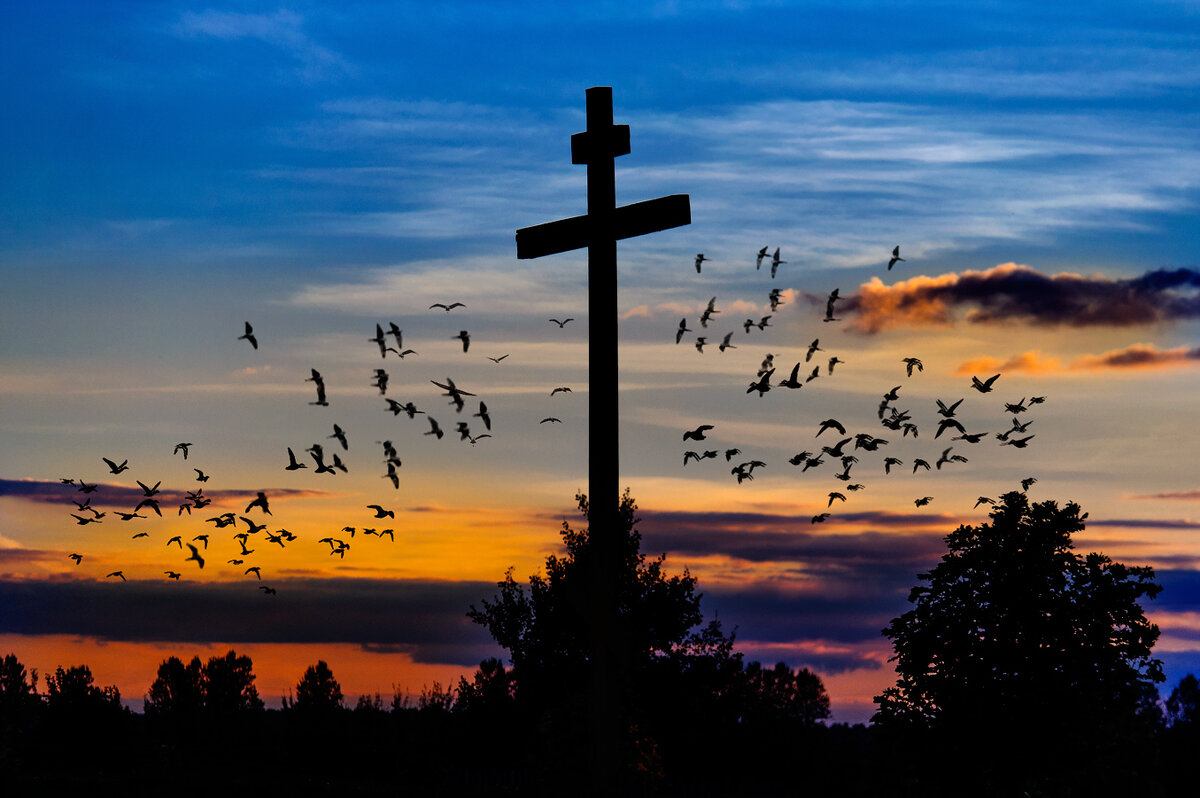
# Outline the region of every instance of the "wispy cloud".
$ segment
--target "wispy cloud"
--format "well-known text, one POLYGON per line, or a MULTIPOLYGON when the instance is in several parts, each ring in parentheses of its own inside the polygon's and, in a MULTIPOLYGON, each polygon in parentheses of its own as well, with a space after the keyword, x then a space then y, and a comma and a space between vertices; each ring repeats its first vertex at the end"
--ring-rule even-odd
POLYGON ((1200 500, 1200 489, 1186 491, 1162 492, 1159 493, 1134 495, 1129 498, 1135 499, 1145 499, 1158 500, 1162 499, 1169 500, 1200 500))
POLYGON ((349 72, 349 67, 343 58, 336 53, 316 43, 305 31, 305 18, 293 11, 283 10, 262 14, 234 12, 211 9, 197 12, 184 12, 173 29, 178 36, 191 38, 208 37, 228 41, 248 39, 260 41, 277 47, 286 52, 303 65, 302 74, 306 79, 323 79, 337 76, 349 72))
POLYGON ((1057 358, 1049 357, 1038 351, 1030 351, 1015 355, 1005 360, 985 356, 964 361, 956 367, 955 374, 966 375, 987 372, 1044 374, 1077 371, 1156 369, 1200 366, 1200 347, 1182 347, 1166 350, 1159 349, 1152 344, 1138 343, 1120 349, 1112 350, 1099 355, 1084 355, 1064 364, 1057 358))
POLYGON ((1191 269, 1159 270, 1126 280, 1066 273, 1047 275, 1026 266, 1008 262, 988 270, 946 274, 935 277, 919 276, 889 286, 874 277, 847 301, 841 312, 854 315, 849 327, 869 334, 896 327, 949 326, 961 320, 980 325, 1018 324, 1051 327, 1124 327, 1200 317, 1200 272, 1191 269))

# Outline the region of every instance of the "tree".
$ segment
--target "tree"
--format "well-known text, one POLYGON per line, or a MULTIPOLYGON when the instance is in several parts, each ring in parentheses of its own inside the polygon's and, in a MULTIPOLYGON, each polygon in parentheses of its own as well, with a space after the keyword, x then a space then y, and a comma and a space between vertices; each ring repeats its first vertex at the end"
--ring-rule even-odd
POLYGON ((179 658, 172 656, 160 664, 156 677, 144 702, 144 711, 146 715, 174 715, 178 717, 195 717, 204 705, 203 668, 199 657, 195 656, 186 666, 179 658))
POLYGON ((242 712, 263 710, 263 704, 254 685, 255 677, 251 658, 246 655, 238 655, 231 649, 224 657, 211 657, 201 670, 201 683, 205 708, 210 714, 225 716, 242 712))
POLYGON ((343 695, 340 686, 326 662, 319 659, 316 664, 308 667, 296 687, 296 696, 293 706, 298 711, 313 713, 327 713, 342 708, 343 695))
POLYGON ((37 693, 38 674, 35 668, 30 674, 14 653, 9 653, 0 664, 0 717, 10 717, 19 715, 38 703, 40 699, 37 693))
MULTIPOLYGON (((641 534, 637 531, 636 505, 627 492, 620 501, 616 539, 609 544, 615 552, 616 574, 610 574, 617 609, 607 654, 629 763, 654 760, 655 739, 678 727, 679 715, 719 695, 732 694, 741 656, 732 654, 732 636, 723 635, 716 620, 704 626, 695 579, 685 569, 682 575, 665 574, 665 554, 652 559, 641 552, 641 534)), ((550 758, 565 757, 587 746, 579 740, 585 711, 593 630, 592 599, 598 593, 593 562, 599 554, 587 527, 577 530, 564 520, 561 535, 566 552, 546 558, 545 573, 530 576, 528 588, 516 581, 510 568, 499 585, 499 595, 470 608, 468 617, 487 628, 495 640, 509 652, 516 705, 533 716, 545 737, 560 748, 550 758)), ((587 518, 589 508, 586 496, 576 495, 580 512, 587 518)))
POLYGON ((1164 680, 1161 663, 1150 655, 1160 630, 1147 620, 1138 600, 1155 596, 1161 590, 1150 567, 1127 567, 1099 554, 1077 555, 1070 537, 1085 528, 1078 504, 1047 501, 1030 506, 1024 493, 1011 492, 992 508, 990 522, 977 527, 962 525, 946 538, 949 551, 908 598, 915 607, 892 621, 882 632, 893 641, 898 682, 875 699, 879 709, 874 720, 884 727, 933 730, 951 748, 966 739, 997 758, 1015 756, 1030 764, 1086 754, 1099 757, 1115 745, 1127 745, 1153 722, 1157 682, 1164 680))
POLYGON ((749 723, 761 723, 796 722, 804 726, 814 726, 820 721, 830 717, 830 702, 829 697, 819 676, 806 668, 799 668, 793 672, 785 663, 779 662, 771 669, 763 668, 758 662, 750 662, 743 671, 745 695, 742 700, 742 718, 749 723))
POLYGON ((472 681, 468 682, 465 677, 461 677, 456 691, 457 697, 454 706, 455 711, 478 716, 502 716, 511 709, 515 696, 515 685, 510 673, 499 659, 490 657, 481 662, 475 673, 472 681))
POLYGON ((1166 712, 1166 721, 1172 728, 1192 730, 1200 724, 1200 684, 1195 675, 1189 673, 1182 678, 1178 684, 1172 691, 1165 704, 1166 712))
POLYGON ((120 692, 115 686, 106 686, 102 688, 94 684, 94 677, 87 665, 77 665, 65 669, 60 666, 47 679, 47 707, 52 712, 75 717, 97 717, 121 711, 120 692))

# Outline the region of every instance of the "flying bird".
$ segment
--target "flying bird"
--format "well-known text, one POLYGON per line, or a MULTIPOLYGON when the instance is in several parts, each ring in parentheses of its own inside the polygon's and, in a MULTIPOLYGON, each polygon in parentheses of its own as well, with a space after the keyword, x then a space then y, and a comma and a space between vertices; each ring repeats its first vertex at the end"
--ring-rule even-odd
POLYGON ((1027 491, 1032 485, 1038 481, 1036 477, 1030 477, 1021 480, 1022 491, 1027 491))
POLYGON ((788 262, 780 259, 780 248, 777 247, 774 252, 771 263, 771 276, 773 280, 775 278, 778 267, 788 262))
POLYGON ((310 378, 306 378, 305 381, 311 381, 315 383, 317 394, 317 401, 308 403, 311 405, 324 406, 329 406, 326 397, 326 390, 324 381, 322 375, 315 369, 310 369, 311 373, 310 378))
POLYGON ((771 388, 770 380, 774 373, 775 369, 771 369, 761 375, 757 381, 750 382, 746 392, 749 393, 758 390, 760 398, 771 388))
POLYGON ((704 424, 693 430, 686 431, 683 433, 682 440, 693 440, 700 441, 706 439, 706 433, 710 430, 714 429, 714 425, 704 424))
POLYGON ((443 437, 444 433, 437 421, 432 417, 427 415, 427 418, 430 424, 431 429, 423 434, 427 435, 434 435, 439 440, 443 437))
POLYGON ((272 515, 272 514, 269 508, 269 500, 265 493, 261 491, 257 493, 257 497, 248 504, 244 512, 247 513, 254 507, 259 507, 266 515, 272 515))
POLYGON ((914 459, 913 473, 915 474, 918 468, 923 467, 927 472, 931 467, 929 463, 923 459, 919 459, 914 459))
POLYGON ((814 437, 818 437, 825 431, 829 429, 833 429, 837 430, 839 434, 843 435, 847 434, 845 428, 839 421, 831 418, 821 422, 819 430, 814 437))
POLYGON ((376 333, 374 337, 367 339, 370 342, 376 343, 379 349, 382 358, 386 358, 386 352, 391 348, 387 346, 387 342, 383 331, 381 325, 376 324, 376 333))
POLYGON ((334 425, 334 431, 332 435, 327 436, 327 438, 333 438, 337 440, 344 450, 348 450, 348 442, 344 431, 336 422, 334 425))
POLYGON ((110 578, 115 576, 120 578, 123 582, 127 581, 122 570, 117 570, 106 575, 106 578, 110 578))
POLYGON ((769 247, 765 246, 759 250, 756 257, 756 270, 760 270, 763 259, 765 258, 769 247))
POLYGON ((209 481, 210 477, 201 470, 202 469, 194 468, 193 469, 197 474, 196 481, 203 483, 209 481))
POLYGON ((182 575, 178 572, 176 572, 169 570, 163 572, 169 578, 178 581, 182 575))
POLYGON ((298 462, 291 447, 287 448, 289 463, 286 467, 285 465, 285 470, 292 471, 307 468, 306 464, 298 462))
POLYGON ((785 387, 791 389, 798 389, 803 387, 804 383, 800 382, 798 378, 798 373, 801 365, 798 361, 791 371, 789 377, 783 380, 779 383, 779 387, 785 387))
POLYGON ((701 268, 702 262, 708 260, 712 260, 705 257, 703 253, 696 254, 694 265, 697 274, 701 273, 701 268))
POLYGON ((972 376, 972 387, 982 393, 990 392, 994 383, 1000 376, 1000 374, 996 374, 984 381, 980 381, 977 376, 972 376))
POLYGON ((452 336, 452 339, 461 340, 464 354, 468 351, 470 340, 470 333, 466 330, 461 330, 456 336, 452 336))
POLYGON ((493 361, 494 363, 498 363, 503 360, 509 356, 507 353, 499 357, 494 357, 488 356, 488 359, 493 361))
POLYGON ((973 509, 977 508, 981 504, 986 504, 990 505, 994 504, 994 500, 989 497, 980 496, 973 507, 973 509))
POLYGON ((921 360, 915 357, 906 357, 901 360, 906 364, 907 370, 907 376, 911 377, 914 368, 923 373, 923 364, 921 360))
POLYGON ((965 400, 961 399, 948 406, 940 399, 936 399, 939 414, 947 418, 953 417, 957 408, 965 400))
POLYGON ((712 316, 721 313, 715 307, 716 296, 710 299, 700 318, 701 326, 706 328, 709 320, 712 316))
POLYGON ((676 345, 680 342, 684 333, 692 331, 686 325, 686 317, 681 319, 677 330, 675 338, 676 345))
POLYGON ((887 269, 890 271, 896 262, 906 262, 904 258, 900 257, 899 252, 900 248, 897 244, 892 251, 892 256, 888 263, 887 269))
POLYGON ((914 500, 915 507, 923 507, 928 505, 933 499, 933 497, 927 496, 914 500))
POLYGON ((822 523, 829 518, 831 514, 827 512, 821 513, 812 517, 811 523, 815 524, 818 523, 822 523))
POLYGON ((265 595, 277 595, 277 589, 267 586, 260 586, 259 589, 263 590, 265 595))
POLYGON ((244 324, 244 334, 237 337, 237 340, 247 340, 256 351, 258 347, 258 343, 253 331, 252 325, 247 320, 244 324))
POLYGON ((828 375, 832 375, 835 365, 845 363, 845 361, 842 361, 836 356, 833 357, 828 360, 828 375))
POLYGON ((119 465, 109 458, 103 457, 101 458, 108 466, 112 474, 119 474, 128 469, 128 460, 126 459, 122 461, 119 465))
POLYGON ((555 417, 547 417, 542 419, 539 424, 549 423, 547 422, 556 423, 562 423, 561 420, 555 417))
POLYGON ((705 336, 698 336, 695 342, 695 347, 699 353, 703 354, 703 348, 707 342, 705 336))
POLYGON ((83 557, 83 555, 76 553, 72 553, 67 556, 76 562, 76 565, 79 565, 83 557))
POLYGON ((572 388, 564 386, 554 388, 550 393, 550 397, 560 392, 572 392, 572 388))
POLYGON ((440 308, 448 312, 457 307, 466 307, 464 303, 458 302, 453 302, 448 305, 443 303, 434 303, 429 306, 429 309, 440 308))
POLYGON ((261 581, 261 571, 259 566, 251 566, 245 570, 244 575, 247 575, 251 573, 255 574, 257 579, 261 581))
POLYGON ((491 431, 491 418, 486 405, 483 401, 480 401, 479 406, 479 412, 474 414, 473 417, 477 417, 482 420, 487 430, 491 431))
POLYGON ((176 454, 182 451, 184 459, 188 459, 190 448, 193 444, 189 442, 183 442, 175 444, 173 454, 176 454))

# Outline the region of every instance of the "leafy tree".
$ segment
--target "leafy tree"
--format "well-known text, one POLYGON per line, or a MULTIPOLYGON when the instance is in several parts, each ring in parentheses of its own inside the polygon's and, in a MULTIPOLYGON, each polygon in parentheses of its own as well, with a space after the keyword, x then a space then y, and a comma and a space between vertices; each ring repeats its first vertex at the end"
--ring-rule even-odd
POLYGON ((100 687, 95 685, 93 675, 87 665, 77 665, 65 669, 60 666, 47 679, 47 706, 52 712, 75 716, 101 716, 107 713, 121 711, 120 692, 115 686, 100 687))
POLYGON ((9 653, 0 664, 0 717, 15 716, 29 709, 40 701, 37 691, 38 674, 36 669, 29 673, 14 653, 9 653))
POLYGON ((173 714, 180 717, 197 715, 204 705, 203 668, 200 659, 196 655, 186 666, 179 658, 172 656, 160 664, 156 677, 144 702, 144 712, 148 715, 160 715, 173 714))
MULTIPOLYGON (((581 739, 589 681, 589 664, 597 622, 593 601, 605 588, 598 580, 605 578, 614 598, 605 656, 611 669, 613 711, 623 732, 624 758, 631 768, 654 771, 658 757, 658 740, 673 733, 683 715, 691 717, 696 707, 733 693, 741 657, 732 653, 732 636, 723 635, 718 621, 704 625, 695 579, 685 569, 682 575, 667 575, 664 554, 653 559, 642 553, 636 505, 627 492, 619 504, 615 538, 605 546, 614 569, 594 567, 606 553, 587 527, 577 530, 564 520, 561 532, 565 552, 547 557, 544 574, 531 575, 527 588, 508 569, 495 597, 469 609, 468 617, 487 628, 495 640, 508 651, 512 667, 508 675, 517 707, 530 713, 549 744, 559 748, 546 757, 565 763, 586 744, 581 739)), ((589 516, 587 497, 576 495, 581 514, 589 516)))
POLYGON ((316 664, 308 667, 296 687, 296 697, 293 705, 296 710, 313 713, 326 713, 342 708, 343 695, 340 686, 326 662, 319 659, 316 664))
POLYGON ((745 667, 743 674, 745 694, 742 701, 743 719, 747 722, 776 722, 793 721, 809 727, 830 717, 830 702, 829 697, 819 676, 806 668, 799 668, 794 672, 783 662, 778 663, 772 668, 765 668, 755 661, 745 667))
POLYGON ((255 677, 251 658, 246 655, 238 655, 232 650, 222 657, 211 657, 201 670, 201 687, 204 697, 204 706, 209 713, 220 716, 227 716, 241 712, 262 710, 264 706, 254 684, 255 677))
POLYGON ((1001 774, 1004 758, 1021 762, 1026 772, 1037 773, 1066 758, 1085 755, 1102 761, 1117 747, 1142 738, 1155 716, 1155 683, 1163 680, 1161 663, 1150 655, 1160 630, 1147 620, 1138 600, 1155 596, 1161 589, 1149 567, 1127 567, 1099 554, 1075 554, 1070 536, 1082 530, 1086 516, 1074 502, 1059 508, 1053 500, 1030 505, 1024 493, 1010 492, 993 507, 989 524, 961 526, 946 538, 949 552, 909 595, 914 607, 883 629, 894 644, 898 681, 875 699, 879 709, 874 720, 884 727, 936 731, 948 751, 970 739, 975 755, 988 754, 1001 774))
POLYGON ((1178 684, 1172 691, 1166 702, 1166 719, 1169 725, 1175 728, 1186 728, 1190 730, 1200 726, 1200 684, 1195 675, 1189 673, 1182 678, 1178 684))

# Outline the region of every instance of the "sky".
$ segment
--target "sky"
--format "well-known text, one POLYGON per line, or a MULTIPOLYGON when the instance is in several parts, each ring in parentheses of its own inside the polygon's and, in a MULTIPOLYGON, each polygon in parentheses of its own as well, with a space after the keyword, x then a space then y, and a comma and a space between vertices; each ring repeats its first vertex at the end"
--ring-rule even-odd
POLYGON ((644 551, 696 576, 707 616, 717 615, 747 659, 814 669, 828 686, 835 721, 864 722, 894 675, 883 627, 906 609, 908 592, 938 560, 954 527, 987 520, 987 503, 1033 476, 1029 499, 1078 502, 1090 517, 1075 546, 1155 570, 1165 590, 1145 608, 1163 632, 1156 649, 1171 685, 1200 667, 1200 438, 1193 411, 1200 382, 1200 124, 1200 5, 1193 3, 746 2, 570 3, 7 3, 0 10, 0 648, 43 672, 84 662, 137 709, 164 658, 250 653, 262 695, 277 702, 318 658, 327 660, 349 697, 451 683, 500 650, 466 615, 512 567, 518 580, 540 571, 587 480, 587 283, 584 251, 517 261, 516 229, 586 212, 584 167, 571 164, 570 135, 584 130, 584 90, 613 86, 614 122, 631 126, 631 153, 616 160, 617 203, 688 193, 692 224, 619 244, 621 482, 639 502, 644 551), (860 433, 888 440, 839 479, 836 456, 805 470, 788 459, 860 433), (269 525, 241 556, 233 531, 205 520, 229 512, 269 525), (880 426, 879 403, 898 385, 893 407, 916 426, 916 437, 880 426), (162 516, 119 520, 145 496, 137 481, 160 486, 162 516), (977 444, 938 433, 940 398, 969 433, 988 432, 977 444), (392 322, 403 331, 403 360, 369 340, 392 322), (433 383, 449 379, 473 395, 459 415, 433 383), (317 474, 312 444, 341 457, 347 471, 317 474), (1016 421, 1031 421, 1024 449, 995 439, 1016 421), (774 357, 770 392, 748 392, 768 354, 774 357), (491 438, 459 439, 457 422, 482 435, 481 400, 492 418, 491 438), (795 366, 820 375, 796 390, 778 386, 795 366), (387 479, 383 440, 397 448, 399 487, 387 479), (197 488, 213 503, 188 515, 177 508, 197 488), (426 416, 389 413, 386 399, 414 403, 426 416), (313 368, 324 378, 329 406, 314 403, 313 368), (202 571, 170 537, 201 547, 202 571), (707 441, 683 441, 682 432, 710 423, 707 441), (763 461, 740 483, 731 467, 763 461), (815 434, 832 417, 848 432, 815 434), (392 528, 394 539, 345 531, 392 528), (263 491, 272 515, 247 506, 263 491), (970 387, 999 373, 990 394, 970 387), (87 496, 61 479, 100 486, 87 496), (288 447, 307 468, 288 472, 288 447), (687 450, 720 454, 684 464, 687 450), (823 321, 834 288, 836 322, 823 321), (259 346, 239 339, 249 321, 259 346))

